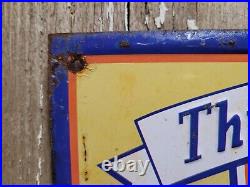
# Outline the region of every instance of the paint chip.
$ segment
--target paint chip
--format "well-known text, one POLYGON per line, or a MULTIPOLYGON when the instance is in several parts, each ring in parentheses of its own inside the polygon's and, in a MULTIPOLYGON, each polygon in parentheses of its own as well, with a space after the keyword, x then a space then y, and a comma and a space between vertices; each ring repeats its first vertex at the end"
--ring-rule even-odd
POLYGON ((99 26, 99 31, 102 32, 103 30, 103 21, 102 17, 99 17, 98 20, 100 27, 99 26))
POLYGON ((109 2, 108 5, 107 9, 107 13, 106 16, 109 22, 109 31, 113 31, 114 16, 114 6, 113 2, 109 2))
POLYGON ((196 20, 194 19, 187 19, 187 29, 190 30, 199 30, 199 28, 196 24, 196 20))
POLYGON ((164 2, 161 2, 159 6, 160 14, 159 16, 155 18, 155 24, 158 29, 162 27, 161 26, 164 24, 165 19, 166 11, 168 11, 167 7, 166 7, 164 2))
POLYGON ((43 98, 44 100, 43 91, 43 86, 44 85, 40 84, 39 97, 39 103, 40 109, 43 109, 43 98))
POLYGON ((149 16, 147 15, 145 15, 145 19, 144 24, 147 25, 149 24, 149 16))
POLYGON ((40 178, 42 175, 42 159, 43 158, 39 157, 38 162, 38 172, 36 176, 36 184, 38 184, 39 186, 40 182, 40 178))
POLYGON ((129 24, 128 21, 129 23, 128 18, 128 2, 125 2, 124 8, 125 10, 124 21, 125 31, 129 31, 129 26, 128 28, 129 24))

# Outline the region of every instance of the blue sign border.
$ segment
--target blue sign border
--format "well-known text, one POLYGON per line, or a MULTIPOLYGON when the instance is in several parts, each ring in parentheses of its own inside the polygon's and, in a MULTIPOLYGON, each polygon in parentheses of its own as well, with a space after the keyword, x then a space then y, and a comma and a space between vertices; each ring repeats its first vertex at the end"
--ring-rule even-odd
POLYGON ((53 178, 54 176, 53 182, 57 184, 71 184, 71 177, 70 154, 70 150, 69 129, 69 125, 68 112, 69 114, 68 105, 68 85, 67 81, 68 81, 67 71, 64 67, 60 65, 55 70, 54 74, 54 78, 57 83, 53 89, 53 93, 51 97, 51 113, 52 133, 52 146, 53 178))
POLYGON ((127 54, 221 54, 225 53, 230 54, 248 54, 248 30, 204 30, 202 31, 177 31, 133 32, 116 32, 94 33, 62 34, 55 34, 49 35, 49 64, 54 67, 50 77, 50 83, 51 85, 54 79, 57 84, 50 86, 51 96, 50 100, 51 104, 52 139, 53 150, 54 183, 59 184, 71 184, 70 159, 69 134, 68 107, 68 84, 67 69, 61 64, 54 65, 53 58, 59 55, 66 56, 70 53, 73 53, 87 55, 104 55, 127 54))
POLYGON ((248 53, 248 31, 227 30, 223 31, 203 30, 205 31, 175 31, 155 32, 151 31, 145 32, 112 32, 96 33, 74 34, 59 34, 51 35, 50 39, 51 43, 50 53, 54 55, 58 55, 70 53, 76 53, 88 55, 123 54, 197 54, 202 53, 206 54, 213 53, 211 54, 228 53, 248 53), (122 42, 127 43, 126 47, 121 45, 122 42))

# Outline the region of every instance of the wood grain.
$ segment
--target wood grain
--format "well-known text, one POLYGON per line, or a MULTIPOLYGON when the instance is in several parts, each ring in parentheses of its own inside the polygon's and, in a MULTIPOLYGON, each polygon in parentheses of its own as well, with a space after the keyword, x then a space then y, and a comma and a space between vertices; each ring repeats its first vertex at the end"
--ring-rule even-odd
POLYGON ((48 184, 52 183, 51 145, 49 115, 48 88, 48 34, 55 33, 86 32, 121 31, 154 30, 184 30, 188 29, 187 21, 191 19, 196 21, 197 26, 201 29, 247 29, 248 11, 247 3, 3 3, 3 39, 2 43, 3 47, 3 72, 2 78, 3 92, 2 90, 3 99, 2 111, 3 117, 2 122, 3 138, 2 136, 3 156, 3 184, 48 184))
POLYGON ((198 3, 197 8, 197 23, 201 29, 247 29, 248 17, 248 5, 245 3, 198 3))

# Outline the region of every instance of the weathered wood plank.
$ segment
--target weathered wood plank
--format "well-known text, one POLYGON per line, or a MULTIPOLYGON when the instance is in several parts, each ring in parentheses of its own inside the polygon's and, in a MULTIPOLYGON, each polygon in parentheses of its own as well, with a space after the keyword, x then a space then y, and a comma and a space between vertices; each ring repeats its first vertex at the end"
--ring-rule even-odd
POLYGON ((70 9, 71 14, 72 32, 93 32, 114 31, 124 31, 126 27, 125 22, 126 17, 125 14, 126 3, 116 3, 110 2, 108 3, 71 3, 68 8, 70 9))
POLYGON ((247 16, 248 8, 247 3, 130 3, 130 25, 131 31, 142 30, 177 30, 198 29, 196 28, 205 29, 246 29, 247 25, 248 15, 247 16))
POLYGON ((197 12, 197 23, 200 28, 205 29, 247 29, 248 21, 248 3, 241 2, 237 3, 230 3, 226 2, 228 3, 198 3, 197 12))
POLYGON ((16 3, 10 5, 11 8, 4 7, 4 13, 15 15, 11 16, 10 27, 6 26, 3 33, 9 33, 6 39, 6 43, 10 43, 10 49, 6 52, 9 58, 3 61, 3 66, 9 66, 9 73, 2 78, 9 80, 9 87, 6 91, 8 98, 3 106, 7 106, 2 113, 9 114, 3 123, 8 125, 4 131, 3 142, 5 146, 5 150, 3 155, 4 167, 8 171, 3 178, 3 182, 8 183, 47 183, 51 182, 51 164, 50 137, 48 125, 48 118, 47 85, 47 37, 45 29, 47 24, 43 22, 43 15, 47 15, 40 11, 41 6, 37 6, 37 4, 30 4, 16 3))
POLYGON ((199 3, 173 3, 173 21, 174 19, 173 28, 175 30, 185 30, 190 29, 188 23, 188 21, 196 20, 197 12, 197 4, 199 3))
POLYGON ((21 184, 52 183, 51 154, 51 146, 49 116, 48 85, 48 34, 55 33, 82 32, 120 31, 151 30, 184 30, 188 28, 188 20, 194 20, 196 26, 202 29, 247 29, 247 3, 111 3, 3 3, 3 75, 2 79, 3 89, 3 103, 2 107, 3 111, 3 167, 3 184, 21 184))
POLYGON ((95 18, 100 17, 104 19, 102 31, 117 30, 124 30, 125 26, 124 21, 117 21, 125 18, 121 14, 125 3, 110 4, 90 3, 34 3, 30 4, 26 3, 5 3, 3 11, 3 43, 5 47, 3 51, 3 115, 3 124, 8 124, 8 126, 3 126, 3 145, 4 149, 3 158, 3 183, 8 184, 18 183, 22 184, 26 183, 35 184, 52 182, 51 154, 51 147, 48 98, 48 34, 53 33, 84 32, 88 32, 101 31, 101 26, 95 27, 98 21, 91 20, 90 17, 95 18), (114 19, 112 25, 109 20, 104 20, 110 18, 114 19), (121 16, 114 16, 119 13, 121 16))
POLYGON ((132 31, 141 30, 185 30, 188 28, 187 21, 190 20, 196 19, 197 3, 143 3, 131 3, 130 9, 131 13, 131 19, 130 26, 132 31))

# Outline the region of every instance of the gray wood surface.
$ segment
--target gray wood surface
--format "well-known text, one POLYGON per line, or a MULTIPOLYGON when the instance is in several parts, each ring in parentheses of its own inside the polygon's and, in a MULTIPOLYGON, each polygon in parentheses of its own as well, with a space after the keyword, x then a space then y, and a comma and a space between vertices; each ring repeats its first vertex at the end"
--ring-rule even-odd
POLYGON ((2 156, 3 184, 47 184, 52 183, 51 154, 51 145, 49 115, 48 90, 48 34, 57 33, 111 31, 168 30, 205 29, 247 29, 248 10, 247 3, 3 3, 3 12, 2 16, 3 22, 3 39, 2 43, 3 47, 3 73, 2 78, 3 92, 3 102, 2 106, 3 112, 2 127, 3 133, 2 140, 3 151, 2 156))

